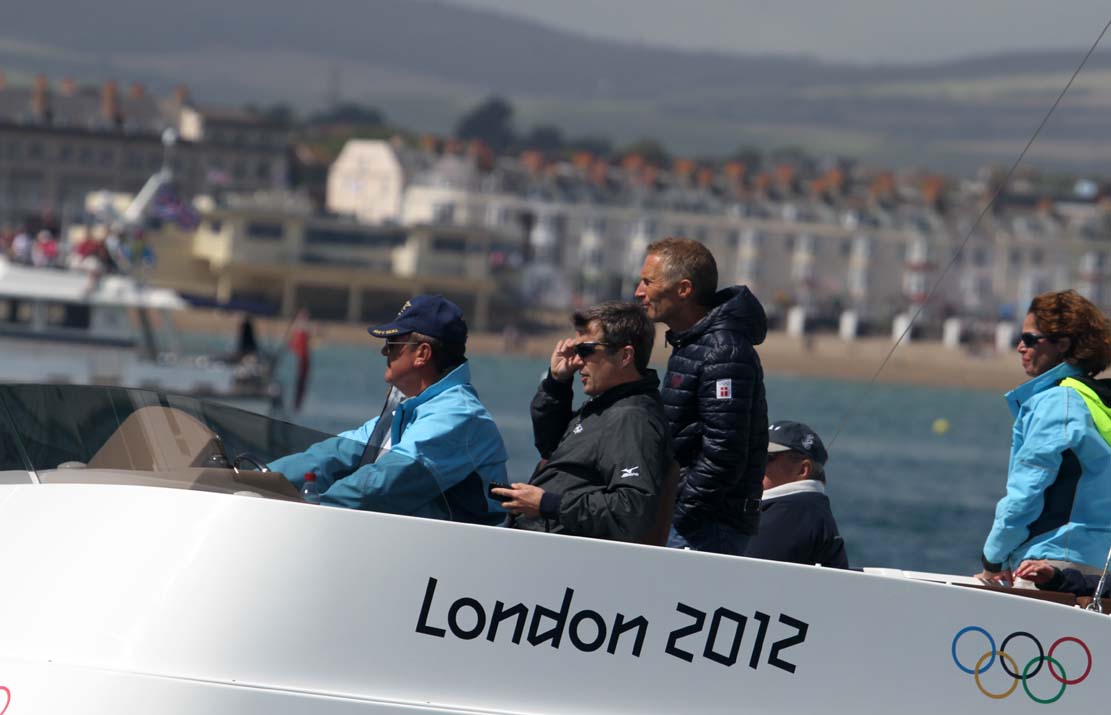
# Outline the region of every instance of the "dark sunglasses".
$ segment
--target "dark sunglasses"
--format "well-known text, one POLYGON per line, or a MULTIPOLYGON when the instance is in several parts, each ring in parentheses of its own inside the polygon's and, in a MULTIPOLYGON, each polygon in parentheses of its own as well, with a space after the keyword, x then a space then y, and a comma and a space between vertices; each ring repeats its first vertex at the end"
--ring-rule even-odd
POLYGON ((607 346, 610 344, 603 342, 585 342, 577 344, 573 347, 574 354, 581 359, 586 359, 595 352, 598 347, 603 346, 607 346))
POLYGON ((1055 340, 1062 336, 1054 335, 1046 335, 1030 332, 1024 332, 1020 335, 1019 339, 1023 346, 1027 348, 1033 348, 1042 340, 1055 340))
POLYGON ((419 343, 412 341, 386 341, 383 346, 383 354, 389 351, 391 351, 396 347, 402 347, 408 345, 418 345, 419 343))

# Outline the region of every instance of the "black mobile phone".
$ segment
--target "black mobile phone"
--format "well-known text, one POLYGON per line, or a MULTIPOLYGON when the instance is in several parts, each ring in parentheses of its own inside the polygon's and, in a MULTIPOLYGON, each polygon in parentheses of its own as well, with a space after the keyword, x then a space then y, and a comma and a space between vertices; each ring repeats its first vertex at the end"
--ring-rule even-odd
POLYGON ((502 503, 513 498, 508 496, 494 493, 492 489, 499 488, 507 489, 511 486, 508 484, 497 482, 490 482, 488 490, 489 497, 502 503))

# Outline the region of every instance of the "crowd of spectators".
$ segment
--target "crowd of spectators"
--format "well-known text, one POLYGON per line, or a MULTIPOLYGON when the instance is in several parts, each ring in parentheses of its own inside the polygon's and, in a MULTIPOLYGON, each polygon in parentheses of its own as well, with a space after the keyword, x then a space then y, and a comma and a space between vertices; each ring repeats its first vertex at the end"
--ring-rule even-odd
POLYGON ((99 236, 89 226, 80 232, 80 238, 73 240, 60 236, 57 229, 48 227, 34 228, 27 226, 16 228, 6 226, 0 229, 0 254, 12 263, 41 268, 79 270, 95 274, 118 273, 130 273, 141 266, 153 264, 154 256, 140 230, 126 231, 111 230, 99 236))

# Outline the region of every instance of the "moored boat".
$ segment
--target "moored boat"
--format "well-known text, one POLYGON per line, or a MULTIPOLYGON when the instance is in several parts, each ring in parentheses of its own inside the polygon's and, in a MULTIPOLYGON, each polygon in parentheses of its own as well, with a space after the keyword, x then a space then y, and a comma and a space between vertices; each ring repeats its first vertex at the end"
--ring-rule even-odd
POLYGON ((273 375, 273 359, 262 353, 246 356, 186 355, 171 314, 188 306, 175 291, 148 286, 127 275, 96 275, 84 271, 35 268, 12 263, 0 256, 0 381, 120 385, 166 391, 224 401, 260 412, 281 404, 281 389, 273 375))

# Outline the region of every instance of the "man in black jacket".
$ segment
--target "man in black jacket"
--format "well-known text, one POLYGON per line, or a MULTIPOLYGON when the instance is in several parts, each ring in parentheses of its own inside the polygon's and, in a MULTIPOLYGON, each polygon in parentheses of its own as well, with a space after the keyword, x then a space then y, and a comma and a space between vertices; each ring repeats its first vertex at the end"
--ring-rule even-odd
POLYGON ((511 515, 506 525, 517 528, 633 542, 642 541, 653 526, 659 507, 661 486, 670 463, 668 431, 655 372, 647 368, 655 333, 651 322, 636 303, 605 303, 573 316, 577 337, 560 341, 552 354, 548 375, 543 380, 531 406, 535 443, 543 461, 528 483, 513 483, 510 488, 494 488, 493 493, 505 498, 503 506, 511 515), (571 380, 579 371, 585 394, 591 398, 576 413, 572 408, 573 388, 571 380))
POLYGON ((668 325, 667 340, 673 349, 661 392, 671 432, 675 457, 682 471, 669 546, 742 556, 750 536, 757 532, 762 481, 767 448, 767 410, 762 367, 754 346, 765 340, 767 324, 764 308, 746 286, 738 286, 717 291, 717 268, 713 256, 703 245, 690 239, 669 237, 649 245, 636 295, 652 320, 668 325))
POLYGON ((805 424, 791 421, 778 421, 769 428, 768 462, 763 483, 760 530, 749 542, 745 556, 755 558, 847 569, 849 565, 843 540, 839 533, 825 490, 825 466, 828 454, 818 435, 805 424))

